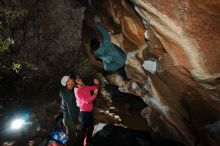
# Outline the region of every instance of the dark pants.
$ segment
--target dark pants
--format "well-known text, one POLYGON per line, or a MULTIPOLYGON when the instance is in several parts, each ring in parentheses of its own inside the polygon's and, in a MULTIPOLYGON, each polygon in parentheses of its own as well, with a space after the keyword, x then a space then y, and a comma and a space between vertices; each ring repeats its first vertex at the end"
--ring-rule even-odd
POLYGON ((87 131, 87 143, 92 143, 92 135, 94 128, 94 121, 93 112, 80 112, 81 124, 81 129, 83 133, 84 136, 87 131))
MULTIPOLYGON (((125 65, 115 71, 116 72, 120 75, 123 80, 126 80, 127 79, 127 75, 125 69, 125 65)), ((102 74, 106 79, 107 77, 109 73, 109 72, 104 70, 102 74)))
POLYGON ((126 80, 127 79, 127 75, 125 69, 125 65, 123 66, 117 70, 115 71, 123 78, 121 79, 126 80))
POLYGON ((64 117, 64 123, 66 130, 66 132, 68 136, 68 140, 66 144, 68 146, 73 146, 75 142, 76 138, 76 126, 74 122, 72 121, 70 117, 66 117, 65 119, 64 117))

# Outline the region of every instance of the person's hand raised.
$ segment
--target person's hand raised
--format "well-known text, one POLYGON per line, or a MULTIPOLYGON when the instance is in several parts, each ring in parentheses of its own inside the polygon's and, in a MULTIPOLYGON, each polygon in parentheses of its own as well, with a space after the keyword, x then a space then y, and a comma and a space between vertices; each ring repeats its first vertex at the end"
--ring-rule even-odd
POLYGON ((97 16, 95 16, 94 19, 95 22, 101 22, 101 19, 97 16))
POLYGON ((93 90, 95 91, 93 92, 96 97, 98 94, 98 89, 95 89, 97 90, 93 90))
POLYGON ((95 85, 99 85, 99 83, 100 83, 98 79, 94 79, 94 83, 95 85))
POLYGON ((81 125, 79 124, 77 124, 76 127, 77 130, 81 130, 81 125))

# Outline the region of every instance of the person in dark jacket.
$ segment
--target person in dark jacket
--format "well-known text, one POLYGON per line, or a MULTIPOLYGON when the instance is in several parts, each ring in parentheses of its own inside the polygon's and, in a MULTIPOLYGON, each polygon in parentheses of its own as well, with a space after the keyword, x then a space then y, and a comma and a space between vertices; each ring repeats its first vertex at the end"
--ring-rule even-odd
POLYGON ((111 42, 111 39, 107 31, 102 24, 100 18, 96 17, 95 18, 95 23, 96 27, 101 34, 102 39, 101 42, 95 38, 91 39, 90 44, 91 51, 94 55, 102 60, 103 64, 104 70, 108 72, 111 71, 115 71, 121 76, 123 80, 127 79, 126 70, 125 72, 124 66, 125 68, 125 63, 127 56, 125 52, 120 48, 111 42))
POLYGON ((79 110, 76 103, 76 98, 74 92, 74 86, 75 84, 74 79, 69 76, 64 76, 61 80, 61 84, 65 87, 60 90, 60 94, 62 106, 64 120, 63 120, 66 130, 66 132, 68 136, 67 146, 73 146, 76 140, 76 132, 79 128, 78 116, 79 110))

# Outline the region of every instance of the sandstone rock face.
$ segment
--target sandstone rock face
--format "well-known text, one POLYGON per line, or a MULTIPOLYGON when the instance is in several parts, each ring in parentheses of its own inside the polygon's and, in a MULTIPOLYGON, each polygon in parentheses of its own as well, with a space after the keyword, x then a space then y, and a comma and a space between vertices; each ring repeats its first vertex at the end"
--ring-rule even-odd
POLYGON ((204 1, 198 0, 192 1, 188 0, 178 1, 167 1, 133 0, 129 1, 121 0, 102 0, 98 1, 93 1, 93 6, 97 9, 87 8, 85 15, 85 21, 83 30, 90 30, 91 35, 83 31, 83 46, 85 51, 95 66, 102 68, 101 62, 96 60, 92 54, 90 54, 89 41, 93 36, 99 36, 92 23, 93 15, 98 15, 102 17, 103 23, 109 31, 113 43, 117 45, 127 52, 126 71, 129 79, 126 81, 122 81, 117 74, 112 74, 108 77, 114 84, 118 85, 121 91, 139 96, 150 106, 141 112, 144 117, 155 132, 167 137, 191 146, 198 145, 220 145, 219 140, 219 126, 220 100, 219 95, 220 57, 219 59, 220 51, 219 46, 220 28, 217 28, 220 24, 219 18, 220 14, 220 2, 214 1, 204 1))
POLYGON ((133 0, 134 5, 136 10, 144 20, 148 22, 163 45, 165 50, 168 52, 175 64, 183 66, 189 70, 193 75, 199 79, 204 80, 211 80, 215 79, 220 76, 220 68, 219 70, 220 62, 220 58, 218 57, 220 54, 218 47, 220 45, 220 41, 217 40, 220 36, 219 19, 217 19, 220 15, 220 2, 195 0, 195 1, 185 0, 181 2, 177 0, 173 1, 164 1, 158 0, 154 1, 144 0, 133 0))

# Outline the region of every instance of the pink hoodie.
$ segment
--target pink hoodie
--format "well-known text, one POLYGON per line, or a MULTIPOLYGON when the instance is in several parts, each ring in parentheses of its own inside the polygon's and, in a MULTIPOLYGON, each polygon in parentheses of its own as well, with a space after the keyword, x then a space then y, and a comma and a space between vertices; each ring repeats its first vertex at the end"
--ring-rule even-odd
POLYGON ((91 95, 91 91, 93 91, 98 88, 95 84, 94 86, 90 86, 78 87, 74 89, 76 98, 77 105, 80 107, 80 111, 89 112, 91 112, 93 109, 93 101, 95 100, 96 96, 97 95, 91 95))

